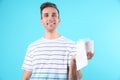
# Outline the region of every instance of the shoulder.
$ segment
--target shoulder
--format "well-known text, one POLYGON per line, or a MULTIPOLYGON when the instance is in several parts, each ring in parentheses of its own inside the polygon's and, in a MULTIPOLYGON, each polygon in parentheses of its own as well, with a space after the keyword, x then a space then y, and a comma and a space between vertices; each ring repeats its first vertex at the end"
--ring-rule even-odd
POLYGON ((76 48, 76 42, 70 39, 63 36, 63 38, 64 42, 63 40, 64 45, 69 46, 70 49, 75 48, 76 48))
POLYGON ((64 41, 64 42, 72 44, 75 44, 75 41, 72 40, 63 36, 62 37, 64 41))
POLYGON ((28 45, 28 48, 31 48, 36 46, 42 43, 43 41, 42 37, 32 42, 28 45))

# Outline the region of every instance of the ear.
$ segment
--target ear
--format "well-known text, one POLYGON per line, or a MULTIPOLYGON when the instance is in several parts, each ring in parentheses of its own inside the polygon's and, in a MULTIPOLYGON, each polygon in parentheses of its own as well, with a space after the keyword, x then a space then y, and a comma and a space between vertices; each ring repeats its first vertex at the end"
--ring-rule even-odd
POLYGON ((40 22, 41 23, 43 24, 43 19, 41 17, 40 22))
POLYGON ((61 19, 59 18, 58 22, 60 23, 61 19))

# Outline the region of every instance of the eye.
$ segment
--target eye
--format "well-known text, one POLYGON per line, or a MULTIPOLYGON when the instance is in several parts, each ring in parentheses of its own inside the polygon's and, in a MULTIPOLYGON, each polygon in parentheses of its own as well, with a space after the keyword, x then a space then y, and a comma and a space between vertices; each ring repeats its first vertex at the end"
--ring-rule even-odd
POLYGON ((48 17, 48 13, 46 13, 45 12, 44 17, 48 17))
POLYGON ((55 12, 54 14, 53 12, 52 17, 56 17, 57 16, 55 12))

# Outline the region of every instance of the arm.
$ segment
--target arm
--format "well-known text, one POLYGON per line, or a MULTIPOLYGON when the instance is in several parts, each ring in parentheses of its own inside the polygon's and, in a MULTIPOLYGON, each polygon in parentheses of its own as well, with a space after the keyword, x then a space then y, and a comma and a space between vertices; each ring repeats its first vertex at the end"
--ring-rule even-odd
MULTIPOLYGON (((82 78, 82 71, 81 70, 77 71, 76 68, 76 60, 75 62, 76 55, 73 55, 71 61, 69 68, 69 80, 78 80, 82 78)), ((91 52, 87 52, 87 56, 88 60, 92 59, 92 58, 94 55, 95 54, 91 52)))
POLYGON ((30 72, 32 71, 25 71, 25 69, 22 77, 22 80, 29 80, 30 78, 32 73, 30 72))
POLYGON ((77 71, 76 68, 76 66, 75 55, 73 55, 70 63, 69 70, 69 80, 80 80, 78 79, 82 78, 82 71, 81 70, 77 71))

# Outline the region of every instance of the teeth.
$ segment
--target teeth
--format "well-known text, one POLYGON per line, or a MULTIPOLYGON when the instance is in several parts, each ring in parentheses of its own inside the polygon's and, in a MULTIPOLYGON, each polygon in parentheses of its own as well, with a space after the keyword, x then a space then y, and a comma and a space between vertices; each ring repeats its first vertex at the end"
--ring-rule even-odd
POLYGON ((49 23, 52 24, 56 24, 54 23, 49 23))
POLYGON ((50 23, 45 23, 48 25, 54 25, 56 23, 54 22, 50 23))

